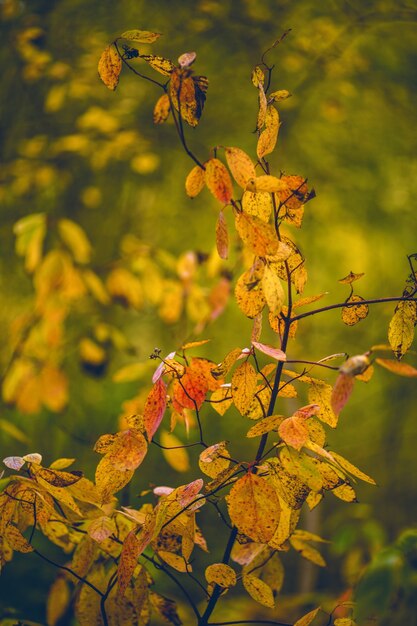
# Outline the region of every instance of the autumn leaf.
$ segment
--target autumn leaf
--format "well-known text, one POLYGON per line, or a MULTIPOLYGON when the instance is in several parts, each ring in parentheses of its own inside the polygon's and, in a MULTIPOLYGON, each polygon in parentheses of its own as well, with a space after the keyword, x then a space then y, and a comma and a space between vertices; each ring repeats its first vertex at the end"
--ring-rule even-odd
POLYGON ((55 487, 67 487, 79 481, 82 477, 82 472, 76 471, 72 472, 68 472, 46 468, 43 467, 37 464, 31 464, 30 471, 36 478, 40 478, 44 481, 55 487))
POLYGON ((171 106, 168 94, 163 94, 157 101, 154 107, 153 114, 153 120, 154 124, 161 124, 165 122, 168 118, 170 111, 171 106))
POLYGON ((278 429, 278 432, 283 441, 297 450, 301 450, 301 449, 309 439, 309 430, 304 420, 294 415, 284 420, 280 425, 278 429))
POLYGON ((226 498, 228 506, 229 514, 233 524, 237 527, 239 531, 249 537, 254 541, 265 543, 271 539, 277 527, 281 511, 281 508, 275 491, 265 479, 252 473, 248 473, 237 481, 233 486, 229 494, 226 498))
POLYGON ((161 595, 151 591, 149 595, 150 601, 153 607, 155 608, 165 621, 173 626, 182 626, 182 622, 177 613, 176 603, 172 600, 161 595))
POLYGON ((267 111, 267 100, 263 84, 263 83, 260 79, 257 86, 258 88, 258 103, 259 109, 258 107, 257 126, 256 125, 257 131, 260 131, 264 125, 267 111))
POLYGON ((16 236, 16 254, 25 258, 25 268, 28 273, 34 272, 40 263, 42 256, 42 250, 44 239, 46 235, 47 226, 45 213, 36 213, 23 217, 14 224, 13 231, 16 236))
POLYGON ((187 368, 186 372, 181 378, 174 381, 173 390, 173 403, 175 408, 181 412, 183 408, 196 409, 200 409, 210 385, 207 381, 206 375, 200 371, 187 368))
POLYGON ((162 431, 160 441, 162 446, 164 446, 162 453, 168 464, 177 472, 187 472, 190 467, 190 463, 188 454, 181 441, 173 434, 166 431, 162 431))
POLYGON ((363 277, 365 275, 364 273, 360 273, 356 274, 355 273, 351 271, 348 275, 343 278, 338 280, 339 283, 346 284, 351 284, 356 281, 363 277))
POLYGON ((206 169, 205 172, 205 181, 209 189, 216 199, 223 204, 229 204, 233 195, 233 188, 229 173, 224 164, 218 158, 210 158, 205 164, 206 169))
POLYGON ((141 59, 145 60, 153 69, 165 76, 170 76, 173 71, 175 67, 174 63, 168 59, 158 55, 141 55, 141 59))
POLYGON ((294 624, 294 626, 310 626, 310 625, 321 610, 321 606, 309 612, 297 620, 294 624))
POLYGON ((223 211, 220 211, 216 225, 216 245, 219 256, 222 259, 227 259, 229 250, 229 240, 227 226, 223 211))
POLYGON ((227 163, 232 174, 235 180, 239 186, 245 189, 247 182, 252 178, 256 177, 255 167, 250 157, 241 149, 233 147, 227 147, 225 151, 227 163))
POLYGON ((233 401, 240 414, 245 415, 251 404, 257 387, 257 375, 255 369, 247 360, 235 370, 232 378, 231 385, 233 401))
POLYGON ((257 155, 259 159, 261 159, 268 154, 270 154, 274 150, 277 140, 279 128, 279 117, 278 112, 274 106, 270 105, 267 108, 265 119, 265 128, 260 135, 257 145, 257 155))
POLYGON ((58 221, 58 231, 61 238, 72 254, 76 262, 82 264, 87 264, 90 260, 92 251, 92 247, 84 230, 74 221, 67 219, 62 219, 58 221))
POLYGON ((274 176, 270 175, 261 175, 257 177, 249 180, 246 186, 246 190, 254 193, 259 192, 265 192, 274 193, 286 188, 286 184, 280 179, 274 176))
POLYGON ((409 300, 405 300, 398 303, 393 316, 389 324, 388 335, 389 342, 396 358, 400 360, 408 350, 412 343, 414 338, 414 330, 417 320, 417 302, 409 300))
POLYGON ((236 573, 233 568, 226 564, 222 563, 215 563, 208 566, 205 571, 205 578, 209 584, 214 584, 218 585, 223 588, 227 588, 235 585, 237 581, 236 573))
POLYGON ((244 213, 257 217, 265 222, 269 222, 269 221, 273 208, 272 198, 270 193, 266 192, 257 192, 245 191, 242 197, 242 208, 244 213))
POLYGON ((119 77, 122 67, 122 61, 120 56, 113 43, 105 48, 99 60, 98 67, 98 72, 101 79, 106 86, 111 90, 115 90, 119 81, 119 77))
POLYGON ((286 357, 285 353, 281 350, 272 346, 258 342, 252 342, 252 344, 256 349, 269 356, 279 361, 285 361, 286 357))
POLYGON ((271 313, 275 315, 280 313, 285 299, 285 293, 280 279, 270 266, 266 264, 262 280, 262 286, 266 301, 271 313))
POLYGON ((266 303, 261 280, 263 273, 263 269, 255 268, 251 268, 239 277, 235 287, 235 295, 238 306, 247 317, 252 318, 256 317, 263 309, 266 303))
POLYGON ((185 187, 187 195, 191 198, 196 197, 200 193, 203 188, 205 184, 205 179, 206 173, 204 169, 196 164, 192 169, 187 176, 185 183, 185 187))
POLYGON ((148 395, 145 404, 143 412, 145 430, 149 441, 150 441, 157 430, 161 422, 165 412, 167 402, 166 393, 166 383, 160 378, 155 383, 148 395))
POLYGON ((246 246, 256 255, 264 257, 268 255, 274 255, 277 251, 279 247, 279 241, 272 225, 265 222, 259 218, 241 212, 236 215, 235 220, 236 228, 239 235, 246 246))
POLYGON ((129 30, 122 33, 119 38, 121 38, 140 43, 147 43, 149 44, 155 42, 161 35, 161 33, 157 33, 153 32, 134 29, 132 30, 129 30))
POLYGON ((169 92, 172 104, 186 122, 193 127, 197 125, 201 116, 205 100, 205 94, 207 89, 208 83, 207 79, 203 76, 197 77, 191 76, 192 72, 187 68, 174 68, 171 72, 171 79, 169 83, 169 92))
POLYGON ((136 535, 136 530, 132 530, 128 534, 125 540, 124 540, 117 572, 118 572, 118 592, 120 596, 124 595, 132 577, 134 571, 137 565, 137 561, 140 554, 140 543, 136 535))
POLYGON ((344 470, 359 479, 370 484, 376 485, 375 480, 360 470, 351 463, 345 459, 340 455, 332 451, 331 453, 333 457, 340 466, 344 470))
POLYGON ((346 301, 346 305, 342 309, 342 321, 347 325, 352 326, 356 324, 362 320, 366 318, 369 312, 369 306, 366 304, 355 304, 364 301, 362 297, 354 294, 346 301))
POLYGON ((52 584, 48 593, 46 611, 48 626, 56 626, 56 625, 65 613, 71 600, 71 595, 68 583, 62 575, 59 575, 52 584))
POLYGON ((202 472, 212 478, 216 478, 220 473, 228 469, 230 465, 230 455, 226 447, 226 442, 224 441, 208 447, 200 454, 199 461, 199 466, 202 472))
POLYGON ((395 361, 397 360, 377 358, 376 357, 375 362, 391 372, 401 376, 408 377, 417 377, 417 369, 406 363, 395 361))
POLYGON ((263 581, 259 578, 254 575, 251 574, 247 575, 243 575, 242 581, 245 589, 252 598, 260 604, 269 608, 273 608, 275 604, 273 593, 271 588, 263 581))

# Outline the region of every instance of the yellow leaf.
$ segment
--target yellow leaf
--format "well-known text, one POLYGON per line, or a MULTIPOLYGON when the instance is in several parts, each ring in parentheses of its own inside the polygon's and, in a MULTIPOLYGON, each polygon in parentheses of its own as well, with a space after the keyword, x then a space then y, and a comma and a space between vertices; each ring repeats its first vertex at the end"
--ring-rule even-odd
MULTIPOLYGON (((101 626, 102 624, 100 605, 101 596, 95 590, 86 584, 82 583, 75 606, 75 614, 80 626, 101 626)), ((103 564, 95 566, 93 570, 89 574, 88 581, 104 594, 106 578, 103 564)))
POLYGON ((400 360, 408 350, 413 341, 414 335, 414 329, 417 319, 417 302, 409 300, 398 302, 394 315, 389 324, 388 335, 389 342, 394 353, 397 359, 400 360))
POLYGON ((270 608, 274 608, 275 604, 273 593, 271 588, 267 584, 257 577, 253 575, 249 574, 250 575, 243 575, 242 581, 245 589, 252 598, 257 602, 264 606, 270 608))
POLYGON ((43 243, 46 233, 46 213, 35 213, 22 218, 14 224, 13 231, 16 236, 16 253, 20 256, 25 256, 25 268, 27 272, 32 273, 38 266, 42 257, 42 249, 43 243))
POLYGON ((293 306, 294 309, 302 307, 317 301, 324 297, 324 296, 328 295, 328 292, 323 292, 325 293, 318 294, 314 296, 310 296, 308 297, 302 298, 294 303, 293 306))
POLYGON ((280 279, 270 266, 266 264, 262 280, 262 287, 266 301, 271 313, 275 315, 279 314, 282 308, 285 298, 285 293, 280 279))
POLYGON ((62 219, 58 221, 58 231, 61 238, 67 246, 72 254, 76 262, 84 265, 90 261, 92 248, 90 243, 83 229, 76 223, 68 219, 62 219))
POLYGON ((112 380, 119 383, 130 382, 136 380, 140 380, 145 375, 149 373, 149 362, 135 362, 124 366, 117 370, 113 375, 112 380))
POLYGON ((348 275, 338 281, 339 283, 346 284, 351 284, 356 281, 363 277, 366 274, 362 273, 356 274, 351 271, 348 275))
POLYGON ((205 170, 197 165, 188 173, 185 183, 185 187, 187 195, 191 198, 196 197, 200 193, 203 188, 205 184, 205 170))
POLYGON ((0 417, 0 429, 9 436, 15 439, 21 443, 28 444, 30 443, 30 440, 24 432, 14 424, 11 422, 0 417))
POLYGON ((251 364, 247 361, 246 361, 236 369, 233 375, 231 383, 233 401, 237 409, 242 415, 246 414, 253 400, 257 385, 257 375, 255 370, 251 364))
POLYGON ((342 308, 342 321, 347 325, 352 326, 356 324, 362 320, 366 318, 369 312, 369 306, 366 304, 351 304, 354 303, 359 303, 364 300, 361 296, 353 294, 346 302, 346 306, 342 308))
POLYGON ((286 90, 278 90, 274 92, 271 92, 268 96, 269 100, 273 99, 275 102, 284 100, 291 96, 291 93, 286 90))
POLYGON ((293 548, 304 558, 319 566, 324 567, 327 565, 321 554, 313 547, 302 540, 293 535, 290 539, 290 542, 293 548))
POLYGON ((110 302, 110 298, 102 281, 96 273, 88 269, 84 269, 82 273, 82 277, 89 291, 92 295, 100 304, 104 305, 108 305, 110 302))
POLYGON ((51 586, 48 593, 46 610, 47 622, 47 626, 56 626, 56 625, 67 610, 71 597, 69 587, 67 582, 63 576, 58 576, 51 586))
POLYGON ((252 71, 251 78, 252 82, 255 87, 259 87, 259 84, 263 85, 265 80, 265 75, 261 67, 257 65, 252 71))
POLYGON ((248 181, 246 188, 247 191, 256 192, 267 192, 271 193, 279 191, 286 188, 286 184, 280 179, 274 176, 270 175, 262 175, 248 181))
POLYGON ((12 549, 22 553, 27 553, 33 551, 33 547, 31 545, 21 533, 17 527, 10 523, 5 526, 5 537, 8 543, 12 549))
POLYGON ((120 39, 121 38, 140 43, 153 43, 162 35, 159 33, 152 32, 148 31, 144 31, 135 29, 133 30, 125 31, 120 35, 120 39))
POLYGON ((113 534, 116 534, 117 530, 114 521, 110 518, 106 516, 101 516, 95 519, 89 524, 88 531, 88 535, 97 542, 99 543, 105 540, 113 534))
POLYGON ((347 502, 357 502, 356 494, 353 488, 348 484, 343 484, 331 490, 334 495, 340 499, 347 502))
POLYGON ((218 158, 210 158, 205 164, 206 169, 205 172, 205 181, 210 191, 218 201, 224 204, 229 204, 232 198, 233 192, 233 188, 229 173, 224 164, 218 158))
POLYGON ((47 408, 54 412, 61 412, 67 404, 69 399, 68 388, 68 380, 64 372, 49 364, 45 364, 40 373, 39 384, 41 386, 42 394, 42 402, 47 408))
POLYGON ((280 425, 278 430, 279 434, 283 441, 297 450, 301 450, 309 438, 309 431, 305 421, 294 415, 284 420, 280 425))
POLYGON ((60 470, 45 468, 36 463, 32 462, 30 467, 30 471, 37 480, 41 479, 50 485, 57 487, 67 487, 79 481, 82 477, 82 472, 67 472, 60 470))
POLYGON ((51 469, 60 470, 66 469, 68 467, 72 465, 75 460, 74 458, 62 458, 58 459, 52 463, 51 464, 49 468, 51 469))
POLYGON ((106 455, 101 460, 96 468, 95 477, 97 488, 101 498, 102 502, 107 502, 115 492, 116 493, 129 483, 134 474, 134 470, 122 469, 117 469, 113 467, 112 460, 106 455))
POLYGON ((278 525, 281 509, 276 492, 265 479, 252 473, 248 473, 237 481, 233 486, 229 494, 226 498, 228 506, 229 514, 233 524, 237 527, 239 531, 249 537, 254 541, 265 543, 271 539, 278 525))
POLYGON ((219 256, 222 259, 228 259, 229 240, 227 226, 223 211, 220 211, 216 225, 216 245, 219 256))
POLYGON ((181 556, 165 550, 158 550, 158 556, 163 559, 166 563, 176 570, 183 573, 192 571, 192 567, 187 561, 184 556, 181 556))
POLYGON ((183 446, 182 442, 174 435, 163 430, 160 438, 161 445, 172 449, 163 449, 162 454, 169 465, 177 472, 186 472, 189 470, 190 466, 189 456, 186 449, 183 446))
POLYGON ((168 59, 161 56, 155 55, 141 55, 141 59, 145 60, 153 69, 166 76, 170 76, 175 67, 174 63, 168 59))
POLYGON ((119 81, 119 77, 122 67, 122 61, 118 52, 113 44, 111 44, 105 48, 99 60, 98 67, 98 72, 101 79, 110 90, 115 90, 119 81))
POLYGON ((200 455, 199 460, 199 466, 201 471, 212 478, 216 478, 220 473, 228 469, 230 465, 230 455, 226 448, 226 442, 224 441, 206 448, 200 455))
POLYGON ((356 626, 356 622, 351 618, 336 618, 334 622, 334 626, 356 626))
POLYGON ((294 626, 308 626, 313 622, 315 618, 318 614, 321 609, 321 607, 319 607, 315 609, 306 614, 295 622, 294 626))
POLYGON ((278 112, 274 106, 270 105, 267 108, 265 119, 265 128, 260 135, 257 145, 257 155, 259 159, 261 159, 268 154, 270 154, 274 150, 277 140, 279 128, 279 117, 278 112))
POLYGON ((205 578, 209 584, 216 584, 223 588, 227 588, 235 585, 237 581, 236 572, 230 566, 223 563, 215 563, 207 567, 205 571, 205 578))
POLYGON ((160 124, 164 123, 167 119, 169 115, 170 111, 170 102, 168 94, 163 94, 157 101, 154 107, 153 114, 153 120, 154 124, 160 124))
POLYGON ((128 270, 120 267, 113 270, 108 276, 106 282, 106 286, 108 291, 113 298, 115 300, 126 306, 131 306, 136 309, 140 309, 143 303, 142 286, 138 278, 128 270))
POLYGON ((264 266, 260 267, 251 268, 241 275, 236 284, 235 289, 235 296, 239 307, 247 317, 252 318, 256 317, 263 309, 266 303, 261 281, 264 266))
POLYGON ((332 451, 331 453, 334 458, 337 462, 342 468, 342 469, 365 482, 376 485, 375 480, 360 470, 351 463, 338 454, 332 451))
POLYGON ((260 131, 264 125, 266 116, 267 108, 267 100, 262 82, 260 80, 257 86, 258 86, 258 104, 259 106, 257 120, 257 130, 260 131))
POLYGON ((244 213, 257 217, 263 221, 268 223, 272 212, 273 206, 271 194, 267 192, 257 192, 245 191, 242 197, 242 206, 244 213))
POLYGON ((212 408, 220 415, 224 415, 228 408, 232 405, 233 401, 231 394, 229 389, 225 388, 220 388, 212 393, 210 400, 212 408))
POLYGON ((181 117, 190 125, 194 127, 197 125, 201 116, 205 100, 205 94, 208 86, 208 82, 207 78, 202 76, 194 77, 188 68, 174 68, 171 73, 171 79, 169 83, 169 90, 171 101, 176 110, 180 112, 181 117))
POLYGON ((279 243, 276 233, 272 225, 265 222, 255 216, 248 215, 242 212, 236 215, 235 220, 236 228, 240 237, 249 250, 255 254, 262 257, 269 255, 273 255, 278 251, 279 243))
POLYGON ((245 189, 247 182, 252 178, 256 177, 255 167, 251 159, 243 150, 233 147, 227 147, 225 150, 226 158, 229 168, 234 178, 238 185, 245 189))
POLYGON ((386 369, 398 375, 406 377, 417 377, 417 369, 406 363, 396 361, 396 360, 378 358, 374 361, 386 369))

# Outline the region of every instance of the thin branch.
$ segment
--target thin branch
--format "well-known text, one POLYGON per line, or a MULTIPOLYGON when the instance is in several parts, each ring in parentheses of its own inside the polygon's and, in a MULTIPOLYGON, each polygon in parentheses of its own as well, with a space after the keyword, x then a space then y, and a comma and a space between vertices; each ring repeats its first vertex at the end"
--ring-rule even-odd
POLYGON ((211 622, 206 625, 209 626, 229 626, 243 624, 252 624, 256 625, 261 624, 265 624, 277 626, 291 626, 290 624, 282 622, 266 620, 237 620, 239 621, 216 622, 211 622))
POLYGON ((131 71, 137 76, 146 80, 156 85, 166 91, 166 86, 163 84, 147 76, 142 74, 139 72, 132 66, 128 63, 124 56, 120 51, 118 46, 117 41, 113 41, 114 45, 119 56, 122 61, 129 69, 131 71))
POLYGON ((85 578, 79 575, 71 569, 63 565, 58 564, 41 553, 38 549, 34 548, 32 552, 45 561, 57 568, 67 572, 89 587, 102 597, 104 594, 96 587, 85 578))

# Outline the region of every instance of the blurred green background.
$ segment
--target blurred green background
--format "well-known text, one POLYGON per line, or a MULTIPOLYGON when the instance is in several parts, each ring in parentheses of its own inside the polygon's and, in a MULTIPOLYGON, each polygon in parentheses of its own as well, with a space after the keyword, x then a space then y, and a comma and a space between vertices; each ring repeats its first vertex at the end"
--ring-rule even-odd
MULTIPOLYGON (((152 125, 152 109, 158 95, 152 85, 124 72, 116 93, 108 91, 97 78, 97 61, 104 47, 124 30, 138 28, 165 33, 151 51, 174 60, 184 51, 197 50, 196 71, 210 78, 206 107, 199 127, 186 131, 189 143, 202 160, 215 144, 238 146, 255 155, 257 98, 249 76, 264 50, 288 28, 293 31, 267 58, 274 65, 273 89, 288 89, 293 95, 280 106, 281 126, 278 146, 271 160, 274 170, 303 175, 315 189, 318 197, 307 205, 303 229, 293 233, 307 259, 309 279, 305 295, 330 292, 322 304, 343 301, 348 294, 337 280, 352 271, 365 273, 358 292, 364 297, 400 295, 409 270, 406 255, 417 251, 415 200, 417 193, 417 106, 417 4, 411 1, 218 0, 153 1, 1 0, 1 167, 0 171, 1 243, 0 362, 5 369, 10 358, 9 330, 15 318, 32 307, 33 286, 14 250, 13 223, 30 213, 45 212, 53 219, 67 217, 83 226, 94 248, 93 266, 100 275, 120 256, 120 240, 129 232, 158 252, 150 255, 172 270, 174 258, 189 250, 212 254, 217 205, 206 191, 191 202, 184 194, 184 178, 193 165, 179 145, 172 122, 160 128, 152 125)), ((359 562, 375 548, 395 538, 401 529, 416 523, 417 503, 415 381, 392 376, 380 368, 369 385, 358 384, 336 431, 329 434, 329 444, 376 479, 379 487, 359 486, 360 505, 347 505, 329 496, 319 512, 303 524, 336 542, 327 549, 329 569, 318 572, 291 558, 284 594, 314 590, 337 597, 349 579, 347 558, 359 562)), ((150 304, 134 311, 113 305, 103 310, 87 307, 70 317, 64 367, 70 379, 70 402, 60 415, 44 410, 30 416, 3 405, 0 418, 16 424, 31 442, 28 446, 0 428, 1 455, 40 451, 49 462, 60 456, 76 456, 78 466, 92 476, 97 459, 90 447, 101 433, 115 431, 122 402, 149 387, 149 375, 138 382, 116 384, 111 375, 124 364, 146 359, 156 345, 166 354, 183 342, 194 328, 182 318, 176 324, 164 324, 150 304), (76 343, 100 318, 122 330, 129 349, 106 348, 109 365, 95 377, 80 367, 76 343)), ((385 342, 393 305, 378 305, 360 325, 350 328, 341 323, 339 310, 307 319, 289 350, 292 357, 318 359, 335 352, 362 353, 372 345, 385 342)), ((0 615, 13 606, 25 618, 44 622, 44 595, 55 573, 37 563, 35 556, 16 557, 3 573, 0 589, 0 615)), ((199 353, 218 362, 232 348, 248 344, 251 326, 231 299, 224 313, 204 330, 203 337, 213 341, 199 353)), ((248 428, 240 417, 206 414, 209 440, 230 439, 233 447, 248 428)), ((145 469, 131 490, 132 498, 153 480, 161 458, 153 449, 145 469)), ((163 462, 172 485, 181 484, 193 475, 178 475, 163 462)), ((254 454, 247 443, 242 456, 254 454)), ((208 540, 216 535, 207 527, 208 540)))

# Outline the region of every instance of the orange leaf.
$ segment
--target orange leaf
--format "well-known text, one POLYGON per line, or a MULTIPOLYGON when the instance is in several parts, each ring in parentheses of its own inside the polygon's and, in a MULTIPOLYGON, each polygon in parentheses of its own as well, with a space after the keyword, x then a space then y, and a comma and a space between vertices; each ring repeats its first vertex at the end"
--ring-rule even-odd
POLYGON ((396 361, 396 360, 377 358, 375 362, 388 370, 398 375, 406 377, 417 377, 417 369, 406 363, 396 361))
POLYGON ((223 211, 220 211, 216 225, 216 245, 219 256, 222 259, 228 259, 229 240, 227 226, 223 211))
POLYGON ((278 433, 285 443, 299 451, 305 444, 309 438, 309 430, 303 419, 301 419, 295 415, 284 420, 280 425, 278 429, 278 433))
POLYGON ((180 404, 180 412, 182 408, 199 409, 204 401, 208 388, 208 384, 205 375, 198 371, 187 369, 186 373, 182 376, 180 380, 175 380, 173 390, 175 403, 180 404))
POLYGON ((275 255, 279 247, 279 242, 273 226, 256 217, 241 212, 236 215, 235 222, 238 233, 244 243, 250 251, 259 256, 275 255))
POLYGON ((122 61, 116 49, 113 44, 111 44, 105 48, 99 60, 98 67, 98 72, 101 79, 110 90, 115 90, 119 81, 119 77, 122 67, 122 61))
POLYGON ((349 398, 353 390, 354 384, 354 377, 348 374, 340 373, 336 380, 335 384, 332 391, 331 400, 331 405, 333 410, 336 415, 338 415, 345 405, 349 398))
POLYGON ((228 171, 223 163, 218 158, 211 158, 206 163, 205 180, 208 188, 218 201, 224 204, 229 204, 232 198, 233 190, 232 182, 228 171))
POLYGON ((160 378, 153 386, 146 400, 143 413, 145 430, 147 434, 148 440, 151 440, 162 420, 166 407, 167 400, 166 399, 166 383, 160 378))
POLYGON ((169 115, 170 111, 170 103, 169 98, 167 94, 163 94, 157 101, 154 108, 153 113, 153 120, 155 124, 160 124, 164 123, 167 119, 169 115))
POLYGON ((235 289, 235 296, 239 307, 247 317, 252 318, 256 317, 263 309, 265 305, 265 297, 263 292, 261 279, 263 273, 263 269, 255 268, 251 268, 241 275, 236 284, 235 289))

